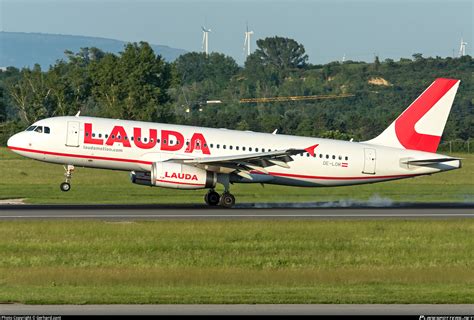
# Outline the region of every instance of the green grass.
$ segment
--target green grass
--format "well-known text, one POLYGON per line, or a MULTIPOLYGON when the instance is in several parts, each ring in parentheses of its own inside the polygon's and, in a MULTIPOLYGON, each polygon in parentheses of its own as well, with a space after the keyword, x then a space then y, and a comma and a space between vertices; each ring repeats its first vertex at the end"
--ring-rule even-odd
POLYGON ((41 303, 328 303, 474 303, 474 220, 457 220, 303 221, 143 221, 132 222, 80 221, 0 221, 0 302, 41 303))
MULTIPOLYGON (((82 168, 76 168, 73 178, 71 191, 64 193, 59 190, 59 185, 63 180, 64 171, 61 165, 49 164, 32 160, 19 156, 4 148, 0 148, 0 199, 23 198, 29 203, 174 203, 203 203, 204 190, 189 191, 146 187, 132 184, 129 179, 127 172, 123 172, 82 168)), ((391 201, 434 202, 459 202, 474 201, 474 184, 472 180, 474 173, 474 155, 466 154, 457 154, 464 159, 462 169, 433 175, 397 181, 374 184, 345 187, 321 188, 306 188, 265 185, 264 189, 258 184, 234 184, 231 189, 236 198, 238 203, 253 202, 303 202, 384 199, 391 201)))

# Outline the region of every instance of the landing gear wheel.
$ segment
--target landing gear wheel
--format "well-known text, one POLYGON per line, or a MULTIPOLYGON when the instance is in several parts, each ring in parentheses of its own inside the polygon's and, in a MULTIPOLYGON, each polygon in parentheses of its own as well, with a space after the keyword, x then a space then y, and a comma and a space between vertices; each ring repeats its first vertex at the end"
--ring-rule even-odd
POLYGON ((70 190, 71 186, 68 182, 64 182, 60 184, 60 187, 61 191, 66 192, 70 190))
POLYGON ((72 178, 72 174, 74 170, 74 166, 72 165, 66 165, 68 166, 64 166, 65 171, 66 171, 64 175, 65 177, 65 182, 61 183, 60 186, 61 191, 66 192, 70 190, 71 188, 70 182, 72 178))
POLYGON ((230 208, 235 205, 235 198, 232 194, 228 193, 223 193, 220 198, 220 200, 219 204, 224 207, 230 208))
POLYGON ((204 199, 206 203, 207 204, 211 206, 215 206, 219 204, 220 198, 219 194, 213 190, 211 190, 205 195, 204 199))
POLYGON ((219 204, 220 200, 220 195, 216 192, 214 190, 210 190, 205 196, 205 201, 208 205, 213 206, 215 206, 219 204))

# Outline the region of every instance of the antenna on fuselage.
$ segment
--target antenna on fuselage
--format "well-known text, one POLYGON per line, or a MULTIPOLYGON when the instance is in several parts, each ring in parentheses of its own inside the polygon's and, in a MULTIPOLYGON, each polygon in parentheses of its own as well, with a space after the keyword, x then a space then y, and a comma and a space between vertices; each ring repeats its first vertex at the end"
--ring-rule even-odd
POLYGON ((75 117, 79 117, 80 115, 80 111, 81 113, 80 109, 75 116, 75 117))

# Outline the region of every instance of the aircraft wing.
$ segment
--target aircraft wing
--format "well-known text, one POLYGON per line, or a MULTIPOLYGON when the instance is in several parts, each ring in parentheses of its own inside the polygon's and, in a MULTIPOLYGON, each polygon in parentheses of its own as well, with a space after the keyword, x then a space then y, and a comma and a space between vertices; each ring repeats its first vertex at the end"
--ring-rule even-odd
POLYGON ((318 146, 317 144, 310 147, 303 149, 290 148, 290 149, 256 153, 251 153, 236 155, 212 157, 208 157, 189 159, 171 159, 167 161, 177 162, 202 168, 206 170, 222 173, 234 173, 246 178, 252 179, 250 175, 250 171, 255 170, 259 171, 263 173, 268 173, 265 167, 278 166, 285 168, 290 168, 288 162, 294 161, 291 156, 307 152, 313 156, 314 156, 314 149, 318 146))

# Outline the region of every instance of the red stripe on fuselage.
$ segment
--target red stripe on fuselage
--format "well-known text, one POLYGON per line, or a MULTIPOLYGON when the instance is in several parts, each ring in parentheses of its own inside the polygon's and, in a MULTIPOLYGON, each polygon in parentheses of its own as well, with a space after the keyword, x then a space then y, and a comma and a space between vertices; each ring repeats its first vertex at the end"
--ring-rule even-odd
MULTIPOLYGON (((269 175, 293 178, 311 179, 320 180, 359 180, 382 179, 400 178, 409 177, 413 177, 419 174, 398 175, 376 176, 351 177, 336 177, 318 176, 302 175, 296 174, 292 174, 273 172, 268 172, 269 175)), ((266 174, 258 171, 252 171, 249 173, 256 174, 261 174, 265 175, 266 174)))
POLYGON ((9 146, 10 149, 14 150, 34 153, 50 155, 68 157, 76 158, 91 159, 122 162, 137 163, 151 165, 152 163, 153 162, 132 159, 118 158, 106 157, 87 155, 74 154, 62 153, 47 151, 31 149, 22 148, 9 146))
POLYGON ((189 185, 198 186, 205 186, 205 184, 200 184, 190 183, 182 182, 170 181, 166 180, 156 179, 156 181, 173 184, 189 185))
MULTIPOLYGON (((321 180, 351 180, 390 179, 397 178, 412 177, 417 176, 417 174, 399 175, 377 176, 349 177, 338 177, 316 176, 294 174, 273 172, 268 172, 269 175, 285 177, 294 178, 308 179, 321 180)), ((8 148, 15 150, 43 154, 75 158, 92 159, 123 162, 136 163, 151 165, 153 162, 131 159, 104 157, 83 155, 62 153, 30 149, 9 146, 8 148)), ((251 171, 252 174, 266 174, 261 172, 257 171, 251 171)), ((165 182, 170 182, 168 181, 162 181, 165 182)))

